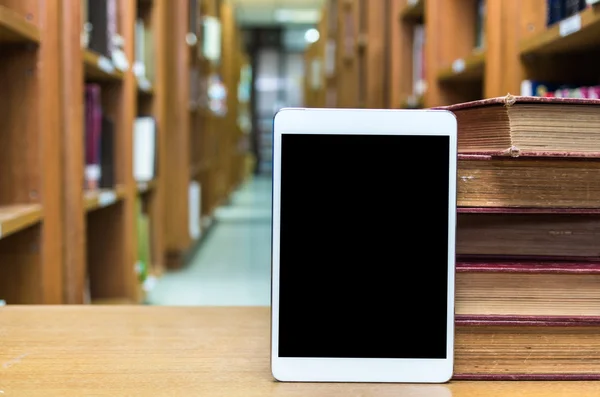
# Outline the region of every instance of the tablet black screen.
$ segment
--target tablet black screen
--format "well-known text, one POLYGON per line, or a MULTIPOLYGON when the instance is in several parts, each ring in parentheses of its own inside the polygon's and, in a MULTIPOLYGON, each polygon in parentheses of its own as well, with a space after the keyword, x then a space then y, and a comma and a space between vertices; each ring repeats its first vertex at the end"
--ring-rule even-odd
POLYGON ((335 135, 283 134, 281 162, 279 357, 375 358, 446 358, 449 168, 450 139, 446 136, 335 135))

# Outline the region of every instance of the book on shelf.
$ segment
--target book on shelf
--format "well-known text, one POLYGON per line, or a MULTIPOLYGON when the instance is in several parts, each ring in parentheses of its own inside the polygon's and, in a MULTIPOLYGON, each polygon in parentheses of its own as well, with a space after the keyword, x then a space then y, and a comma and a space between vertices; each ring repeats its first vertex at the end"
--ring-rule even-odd
POLYGON ((564 98, 600 99, 600 85, 584 85, 574 84, 556 83, 534 80, 523 80, 521 84, 521 96, 557 97, 564 98))
POLYGON ((100 183, 100 188, 112 188, 116 185, 115 172, 114 146, 115 144, 115 130, 114 121, 105 115, 102 115, 102 126, 100 142, 100 164, 101 168, 100 183))
POLYGON ((156 120, 152 117, 137 117, 134 123, 133 134, 133 169, 134 179, 138 182, 148 182, 154 179, 156 175, 157 162, 156 153, 156 120))
POLYGON ((546 26, 551 26, 580 12, 593 3, 589 0, 546 0, 546 7, 547 13, 546 26))
POLYGON ((457 315, 455 320, 454 369, 453 379, 474 380, 600 380, 600 316, 594 316, 508 316, 486 315, 457 315))
POLYGON ((463 257, 472 257, 493 259, 499 257, 503 258, 524 259, 529 258, 551 260, 600 261, 600 209, 544 208, 477 208, 459 207, 457 211, 456 254, 463 257))
POLYGON ((143 210, 141 199, 138 195, 136 199, 137 229, 137 255, 138 259, 136 269, 140 283, 144 283, 149 274, 149 270, 151 267, 151 261, 150 218, 143 210))
POLYGON ((84 175, 85 181, 84 185, 86 189, 91 190, 102 188, 112 188, 115 184, 114 155, 115 135, 115 131, 114 121, 104 113, 101 101, 101 86, 92 82, 85 85, 85 101, 84 156, 85 166, 84 175))
POLYGON ((536 260, 518 261, 502 258, 491 260, 458 259, 456 265, 456 296, 455 311, 457 315, 558 316, 566 317, 575 316, 600 316, 600 262, 540 261, 536 260))
POLYGON ((486 9, 486 0, 477 0, 476 5, 476 12, 475 35, 475 43, 474 48, 478 50, 483 50, 485 47, 485 31, 486 9))
POLYGON ((423 96, 426 90, 425 59, 425 26, 422 24, 416 24, 413 28, 413 63, 412 67, 413 83, 413 96, 416 101, 419 97, 423 96))
POLYGON ((519 207, 542 208, 600 208, 600 158, 570 157, 551 157, 531 155, 522 155, 518 157, 506 157, 508 156, 458 154, 457 201, 459 207, 519 207))
POLYGON ((113 52, 116 46, 115 39, 117 35, 117 0, 88 0, 86 11, 88 20, 86 25, 89 32, 89 39, 88 48, 112 60, 113 52))
POLYGON ((147 26, 142 18, 138 18, 136 21, 135 30, 135 53, 134 72, 138 80, 138 84, 142 86, 151 86, 155 79, 155 52, 153 33, 152 29, 148 26, 147 26))
POLYGON ((188 225, 189 235, 192 240, 198 240, 202 235, 201 213, 202 205, 202 196, 201 185, 196 181, 192 180, 189 185, 188 194, 189 205, 188 212, 188 225))
POLYGON ((458 152, 463 153, 483 153, 510 156, 525 156, 600 157, 600 100, 588 99, 524 96, 509 95, 505 96, 444 106, 439 108, 452 111, 456 116, 458 124, 458 152))
POLYGON ((101 173, 101 149, 102 117, 101 88, 99 84, 90 84, 85 85, 85 102, 84 157, 85 171, 84 169, 85 188, 92 190, 100 187, 101 173))

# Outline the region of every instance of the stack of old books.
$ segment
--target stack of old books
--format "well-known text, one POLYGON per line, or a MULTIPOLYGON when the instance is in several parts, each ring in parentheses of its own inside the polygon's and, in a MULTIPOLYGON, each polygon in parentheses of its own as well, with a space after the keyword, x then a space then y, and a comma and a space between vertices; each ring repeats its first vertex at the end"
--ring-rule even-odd
POLYGON ((453 105, 445 108, 455 112, 458 122, 457 239, 455 379, 600 379, 600 100, 588 100, 509 96, 453 105))

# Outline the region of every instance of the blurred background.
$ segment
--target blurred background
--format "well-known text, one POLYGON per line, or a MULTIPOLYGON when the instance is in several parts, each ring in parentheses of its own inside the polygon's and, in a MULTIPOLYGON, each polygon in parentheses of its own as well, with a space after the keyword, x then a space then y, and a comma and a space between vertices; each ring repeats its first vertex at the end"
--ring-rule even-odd
POLYGON ((600 11, 593 0, 167 0, 0 0, 0 263, 0 304, 270 305, 270 273, 272 137, 273 116, 281 107, 425 108, 511 94, 577 96, 583 92, 577 85, 585 75, 587 85, 598 85, 598 50, 600 46, 600 11))

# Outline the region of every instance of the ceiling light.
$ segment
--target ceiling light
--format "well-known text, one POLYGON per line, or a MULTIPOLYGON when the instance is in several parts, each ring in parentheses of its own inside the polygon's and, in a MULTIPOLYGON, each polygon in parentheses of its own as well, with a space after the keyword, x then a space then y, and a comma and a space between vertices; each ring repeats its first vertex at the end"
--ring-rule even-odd
POLYGON ((277 22, 282 23, 314 24, 318 22, 320 18, 320 11, 317 9, 292 9, 282 8, 274 11, 274 17, 277 22))

